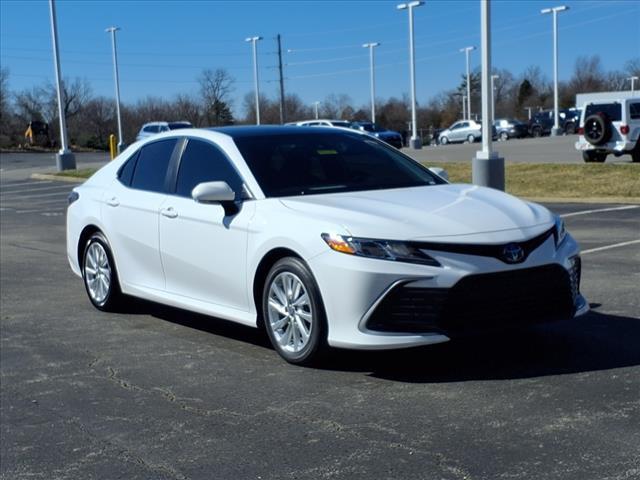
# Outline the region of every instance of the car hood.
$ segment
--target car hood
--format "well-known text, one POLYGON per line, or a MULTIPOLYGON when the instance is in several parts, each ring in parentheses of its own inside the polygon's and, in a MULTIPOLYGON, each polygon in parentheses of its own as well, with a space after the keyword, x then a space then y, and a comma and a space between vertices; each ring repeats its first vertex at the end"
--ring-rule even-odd
POLYGON ((474 242, 480 241, 491 243, 525 240, 551 227, 554 221, 553 215, 544 207, 521 200, 498 190, 463 184, 447 184, 443 185, 319 195, 282 198, 281 202, 287 207, 302 214, 333 223, 343 228, 352 236, 404 240, 423 240, 435 238, 439 241, 474 242))

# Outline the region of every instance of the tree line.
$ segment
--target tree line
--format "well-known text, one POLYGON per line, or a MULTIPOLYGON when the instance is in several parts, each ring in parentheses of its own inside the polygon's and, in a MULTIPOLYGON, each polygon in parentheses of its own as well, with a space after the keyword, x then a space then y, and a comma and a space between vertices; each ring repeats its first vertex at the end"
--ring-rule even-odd
MULTIPOLYGON (((235 90, 235 79, 223 68, 203 70, 197 78, 198 88, 196 93, 180 93, 169 99, 151 96, 138 101, 121 105, 124 141, 131 144, 143 123, 161 120, 187 120, 197 127, 255 123, 255 102, 253 93, 249 92, 244 96, 239 109, 234 109, 232 95, 235 90)), ((24 134, 29 122, 39 121, 49 123, 51 139, 57 139, 58 111, 55 85, 50 82, 16 92, 10 91, 8 85, 10 72, 3 67, 0 71, 0 148, 14 147, 25 144, 24 134)), ((77 78, 63 80, 63 106, 71 145, 107 150, 109 134, 116 133, 116 110, 113 98, 94 95, 90 84, 86 79, 77 78)), ((552 83, 537 66, 531 66, 517 76, 505 69, 495 69, 493 73, 498 76, 494 82, 496 118, 503 117, 527 120, 529 111, 552 108, 553 102, 552 83)), ((626 90, 630 88, 628 77, 640 75, 640 58, 634 58, 626 62, 622 70, 605 71, 599 56, 583 56, 576 60, 571 78, 559 84, 560 108, 574 107, 576 93, 626 90)), ((466 75, 462 75, 457 88, 442 92, 417 109, 418 124, 422 130, 447 127, 462 117, 462 95, 466 95, 466 75)), ((397 97, 376 100, 376 121, 388 129, 406 133, 411 116, 410 101, 407 93, 397 97)), ((319 117, 357 121, 370 120, 370 108, 368 104, 356 106, 348 94, 330 94, 319 105, 319 117)), ((287 94, 284 99, 284 116, 287 122, 311 119, 315 116, 314 106, 305 104, 297 94, 287 94)), ((261 95, 260 102, 261 123, 280 124, 280 98, 261 95)), ((477 68, 470 76, 472 104, 471 110, 472 116, 480 116, 480 72, 477 68)))

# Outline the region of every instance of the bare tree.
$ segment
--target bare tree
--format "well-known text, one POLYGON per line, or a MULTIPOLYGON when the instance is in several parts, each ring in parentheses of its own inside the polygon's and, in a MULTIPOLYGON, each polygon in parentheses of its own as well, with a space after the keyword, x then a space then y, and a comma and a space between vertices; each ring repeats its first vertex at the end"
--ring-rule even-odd
POLYGON ((204 117, 207 124, 213 126, 233 123, 233 118, 230 108, 230 97, 235 81, 225 69, 219 68, 215 70, 207 69, 203 70, 198 80, 200 87, 200 92, 203 103, 204 117))

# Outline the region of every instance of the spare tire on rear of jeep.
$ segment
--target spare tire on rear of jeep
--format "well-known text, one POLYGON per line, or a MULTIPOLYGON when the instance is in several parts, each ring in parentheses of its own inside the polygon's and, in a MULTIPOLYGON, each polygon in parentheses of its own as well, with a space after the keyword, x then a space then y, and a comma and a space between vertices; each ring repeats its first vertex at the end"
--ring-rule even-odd
POLYGON ((602 112, 598 112, 591 115, 586 118, 584 124, 584 136, 587 141, 588 142, 593 145, 602 145, 606 143, 611 139, 612 133, 612 124, 608 116, 602 112))

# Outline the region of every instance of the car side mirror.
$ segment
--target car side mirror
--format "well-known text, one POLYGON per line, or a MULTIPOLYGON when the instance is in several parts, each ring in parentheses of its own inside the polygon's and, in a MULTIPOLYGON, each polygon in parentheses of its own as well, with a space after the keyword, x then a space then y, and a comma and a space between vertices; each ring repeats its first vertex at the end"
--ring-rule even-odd
POLYGON ((220 203, 234 201, 236 194, 225 181, 215 181, 213 182, 202 182, 192 189, 192 198, 199 203, 206 203, 210 204, 215 203, 220 203))
POLYGON ((445 169, 438 167, 429 167, 429 170, 433 173, 442 178, 448 182, 449 181, 449 177, 448 173, 445 169))

